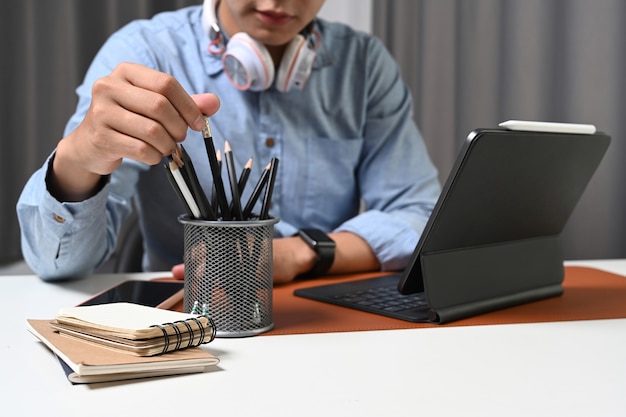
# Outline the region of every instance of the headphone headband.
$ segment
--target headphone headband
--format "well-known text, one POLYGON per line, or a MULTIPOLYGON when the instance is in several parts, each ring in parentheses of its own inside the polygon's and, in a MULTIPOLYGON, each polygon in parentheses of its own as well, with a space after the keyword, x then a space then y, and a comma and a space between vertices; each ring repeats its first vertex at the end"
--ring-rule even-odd
POLYGON ((202 26, 204 30, 209 36, 212 40, 218 34, 220 30, 218 25, 217 20, 215 13, 215 8, 213 4, 213 0, 204 0, 203 6, 202 21, 202 26))

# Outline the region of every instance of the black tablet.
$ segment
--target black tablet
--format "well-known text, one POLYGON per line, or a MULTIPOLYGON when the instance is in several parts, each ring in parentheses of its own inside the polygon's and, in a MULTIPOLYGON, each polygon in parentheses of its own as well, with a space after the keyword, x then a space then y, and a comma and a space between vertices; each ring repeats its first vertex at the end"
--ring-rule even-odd
POLYGON ((148 306, 155 307, 160 305, 170 298, 174 297, 182 291, 184 286, 184 281, 156 281, 126 280, 92 297, 79 305, 93 305, 117 302, 128 302, 148 306))

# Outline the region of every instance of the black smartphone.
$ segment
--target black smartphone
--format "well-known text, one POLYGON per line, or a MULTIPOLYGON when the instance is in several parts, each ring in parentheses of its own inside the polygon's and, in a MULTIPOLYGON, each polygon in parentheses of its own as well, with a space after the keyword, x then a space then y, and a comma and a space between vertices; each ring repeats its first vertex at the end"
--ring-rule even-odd
POLYGON ((128 302, 153 307, 169 308, 169 306, 164 306, 163 303, 169 300, 169 304, 173 305, 182 299, 182 292, 184 285, 184 281, 153 281, 127 280, 99 293, 78 305, 93 305, 117 302, 128 302))

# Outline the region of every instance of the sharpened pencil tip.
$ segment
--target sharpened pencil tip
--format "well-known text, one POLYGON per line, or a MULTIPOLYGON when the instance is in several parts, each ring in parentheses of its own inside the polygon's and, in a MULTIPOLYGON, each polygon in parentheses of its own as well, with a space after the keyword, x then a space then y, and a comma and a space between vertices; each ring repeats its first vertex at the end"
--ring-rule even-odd
POLYGON ((175 171, 179 169, 179 167, 173 159, 170 159, 169 162, 169 168, 171 171, 175 171))
POLYGON ((175 146, 172 151, 171 156, 171 157, 176 164, 180 167, 184 166, 184 163, 182 159, 182 151, 180 147, 181 146, 175 146))
POLYGON ((228 141, 226 139, 224 146, 225 153, 227 152, 231 152, 232 150, 230 145, 228 141))

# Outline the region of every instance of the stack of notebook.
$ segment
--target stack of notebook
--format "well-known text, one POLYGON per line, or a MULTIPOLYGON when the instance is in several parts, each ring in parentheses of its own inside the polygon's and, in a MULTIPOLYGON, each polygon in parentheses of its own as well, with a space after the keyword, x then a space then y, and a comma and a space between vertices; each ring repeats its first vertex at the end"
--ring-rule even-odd
POLYGON ((28 329, 60 358, 71 381, 77 383, 99 382, 186 373, 204 372, 217 364, 219 359, 198 346, 212 341, 215 336, 215 328, 210 318, 127 303, 114 303, 92 306, 84 306, 62 309, 54 320, 28 320, 28 329))

